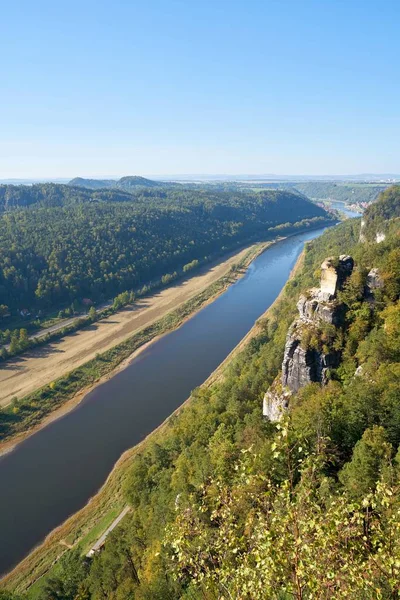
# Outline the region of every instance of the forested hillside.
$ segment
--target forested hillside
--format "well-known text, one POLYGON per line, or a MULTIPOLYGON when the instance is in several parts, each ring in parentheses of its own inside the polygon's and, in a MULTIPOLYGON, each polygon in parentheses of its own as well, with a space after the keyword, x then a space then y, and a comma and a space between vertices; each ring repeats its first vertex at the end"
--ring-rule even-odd
POLYGON ((48 208, 88 202, 133 202, 131 194, 118 190, 109 190, 103 189, 96 191, 89 190, 84 188, 73 188, 66 185, 49 183, 31 185, 30 186, 16 185, 0 185, 0 213, 20 208, 25 208, 33 205, 37 207, 46 207, 48 208))
POLYGON ((116 180, 108 179, 93 179, 77 177, 69 181, 67 185, 71 187, 82 187, 90 189, 100 189, 105 188, 114 187, 116 183, 116 180))
POLYGON ((67 185, 74 187, 82 187, 94 189, 107 188, 115 188, 129 191, 141 188, 163 188, 178 187, 176 184, 165 182, 151 180, 140 176, 126 176, 116 180, 106 180, 88 179, 77 177, 70 181, 67 185))
POLYGON ((86 298, 93 300, 104 300, 143 284, 155 278, 175 272, 194 260, 203 261, 207 258, 254 239, 271 237, 277 233, 271 229, 281 225, 285 232, 293 231, 293 224, 308 219, 319 219, 325 222, 329 217, 323 210, 297 195, 287 192, 267 192, 260 194, 234 194, 198 191, 146 191, 133 195, 122 191, 106 190, 95 191, 50 184, 29 187, 3 186, 3 206, 30 206, 24 209, 7 210, 0 218, 0 302, 12 312, 21 309, 56 308, 86 298))
POLYGON ((391 225, 391 220, 400 218, 400 204, 399 200, 400 186, 393 186, 384 191, 380 196, 380 201, 371 205, 366 211, 362 220, 362 233, 361 237, 365 237, 369 242, 376 240, 376 236, 380 234, 384 236, 391 225))
POLYGON ((400 272, 399 219, 400 187, 387 193, 370 214, 384 214, 386 237, 381 243, 359 241, 360 219, 344 222, 308 245, 302 270, 292 280, 266 320, 260 323, 260 332, 231 364, 223 380, 195 391, 189 404, 169 424, 166 430, 148 442, 133 460, 124 495, 133 510, 109 537, 103 550, 90 561, 82 560, 79 547, 65 553, 54 574, 42 588, 41 599, 140 600, 243 598, 247 600, 305 598, 391 599, 400 597, 400 481, 399 458, 400 430, 400 272), (321 262, 328 256, 338 256, 344 252, 352 255, 355 267, 338 299, 345 310, 340 335, 332 336, 332 330, 326 326, 322 344, 334 343, 341 356, 340 367, 332 371, 325 385, 311 384, 301 389, 283 420, 276 425, 261 417, 261 400, 280 370, 288 328, 295 315, 298 295, 319 282, 321 262), (381 282, 366 295, 367 274, 375 268, 381 282))
POLYGON ((337 182, 296 182, 293 187, 309 198, 321 200, 325 200, 329 199, 351 203, 368 203, 374 201, 377 197, 387 186, 387 184, 359 183, 337 182))

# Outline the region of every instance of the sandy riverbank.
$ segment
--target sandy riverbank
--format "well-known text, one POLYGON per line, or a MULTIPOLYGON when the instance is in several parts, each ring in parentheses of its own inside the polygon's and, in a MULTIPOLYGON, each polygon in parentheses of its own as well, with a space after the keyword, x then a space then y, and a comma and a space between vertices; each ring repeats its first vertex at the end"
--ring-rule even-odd
POLYGON ((7 406, 14 397, 21 398, 67 373, 90 360, 100 353, 114 346, 160 318, 196 295, 227 273, 233 264, 239 262, 249 250, 250 246, 217 261, 212 267, 203 268, 198 274, 177 284, 162 290, 152 296, 138 300, 135 305, 72 334, 26 353, 6 362, 0 369, 0 406, 7 406))

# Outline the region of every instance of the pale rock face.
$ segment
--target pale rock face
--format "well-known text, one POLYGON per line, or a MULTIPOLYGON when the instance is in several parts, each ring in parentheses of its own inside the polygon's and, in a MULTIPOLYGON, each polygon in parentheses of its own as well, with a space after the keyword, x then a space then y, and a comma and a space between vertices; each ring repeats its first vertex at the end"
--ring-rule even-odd
POLYGON ((272 422, 279 422, 286 411, 288 407, 291 394, 289 390, 283 390, 279 378, 277 378, 266 393, 263 400, 263 416, 268 418, 272 422))
POLYGON ((386 239, 386 237, 385 233, 381 232, 377 232, 376 237, 376 242, 379 243, 380 243, 386 239))
POLYGON ((354 374, 355 376, 359 377, 363 376, 364 372, 364 370, 363 365, 359 365, 356 370, 354 374))
POLYGON ((321 292, 332 296, 333 297, 335 296, 336 292, 337 278, 338 280, 337 272, 335 268, 331 263, 331 259, 326 259, 321 266, 321 292))
POLYGON ((364 231, 365 227, 365 223, 366 224, 364 219, 361 219, 361 225, 360 230, 359 241, 363 243, 366 242, 366 237, 364 231))
POLYGON ((384 282, 377 268, 372 268, 374 269, 371 269, 367 276, 367 287, 370 292, 376 289, 380 289, 384 287, 384 282))
POLYGON ((328 258, 321 264, 321 280, 320 289, 322 293, 335 297, 338 290, 342 288, 344 282, 351 273, 353 269, 354 263, 353 259, 347 255, 340 255, 338 263, 335 267, 334 258, 328 258))

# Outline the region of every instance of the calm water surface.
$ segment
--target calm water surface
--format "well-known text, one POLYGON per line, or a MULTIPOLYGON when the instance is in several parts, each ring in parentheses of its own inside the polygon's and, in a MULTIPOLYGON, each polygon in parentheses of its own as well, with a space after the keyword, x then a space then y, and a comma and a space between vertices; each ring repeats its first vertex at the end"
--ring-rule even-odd
POLYGON ((84 401, 73 411, 20 444, 12 453, 0 458, 0 573, 4 573, 17 563, 55 527, 85 504, 100 487, 123 452, 139 442, 186 400, 192 390, 206 379, 250 329, 256 320, 273 302, 284 285, 306 241, 321 235, 322 229, 294 236, 274 245, 257 258, 250 266, 245 276, 178 329, 165 336, 148 348, 125 369, 87 395, 84 401))
POLYGON ((361 213, 354 211, 347 207, 347 206, 344 202, 336 201, 330 201, 329 203, 331 207, 343 213, 348 217, 351 218, 360 217, 361 213))

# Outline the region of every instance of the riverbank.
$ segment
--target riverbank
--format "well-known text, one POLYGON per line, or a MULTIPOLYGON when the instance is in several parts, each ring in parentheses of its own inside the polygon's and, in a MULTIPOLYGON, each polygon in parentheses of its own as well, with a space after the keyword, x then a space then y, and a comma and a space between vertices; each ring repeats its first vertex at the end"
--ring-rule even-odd
MULTIPOLYGON (((121 509, 121 503, 123 502, 122 489, 133 458, 150 441, 161 441, 172 416, 180 412, 190 401, 190 398, 140 444, 124 453, 109 476, 106 483, 84 508, 69 519, 47 537, 45 542, 35 550, 11 573, 4 580, 7 586, 20 590, 24 590, 34 581, 43 575, 52 564, 65 550, 66 546, 78 547, 84 553, 90 547, 89 542, 93 543, 93 530, 101 534, 115 517, 116 508, 121 509), (99 523, 103 525, 99 530, 99 523)), ((235 356, 240 353, 260 330, 260 321, 270 313, 272 307, 270 307, 244 339, 237 346, 226 361, 211 375, 203 385, 209 386, 215 383, 216 375, 221 376, 235 356)), ((297 265, 290 277, 294 276, 302 262, 297 261, 297 265)), ((31 596, 39 598, 40 594, 31 596)))
MULTIPOLYGON (((26 417, 18 419, 19 412, 14 416, 11 412, 11 423, 2 436, 3 440, 0 444, 0 455, 10 452, 17 444, 75 408, 89 392, 112 377, 119 371, 127 367, 135 357, 161 336, 181 325, 198 311, 224 292, 226 288, 242 276, 251 262, 268 247, 282 238, 275 240, 253 244, 230 256, 207 271, 142 301, 149 304, 140 311, 136 307, 130 311, 124 311, 101 322, 94 327, 94 331, 89 332, 90 340, 85 340, 85 346, 94 357, 61 377, 55 377, 54 368, 58 374, 63 370, 65 361, 60 361, 56 352, 54 358, 59 361, 57 365, 47 364, 50 358, 39 357, 40 364, 33 371, 29 368, 21 377, 34 378, 36 372, 50 380, 46 386, 24 397, 15 407, 26 406, 26 417), (98 350, 102 342, 109 344, 111 339, 111 348, 99 355, 98 350), (100 341, 88 343, 106 328, 106 337, 100 341), (126 333, 134 326, 134 334, 126 339, 126 333), (116 322, 123 325, 116 332, 112 325, 116 322), (46 371, 43 375, 40 366, 46 371), (123 340, 118 344, 121 335, 123 340), (29 410, 32 405, 35 410, 29 410), (111 326, 112 331, 107 330, 111 326)), ((79 350, 79 341, 67 337, 63 342, 79 350)), ((83 331, 75 337, 84 335, 83 331)))
POLYGON ((107 350, 135 334, 142 328, 151 324, 207 288, 211 284, 228 273, 233 264, 242 260, 244 256, 254 244, 250 244, 226 255, 210 265, 201 268, 193 276, 162 289, 150 296, 139 299, 131 306, 63 338, 9 360, 0 366, 0 406, 8 406, 14 397, 22 398, 57 379, 92 359, 98 354, 107 350))

